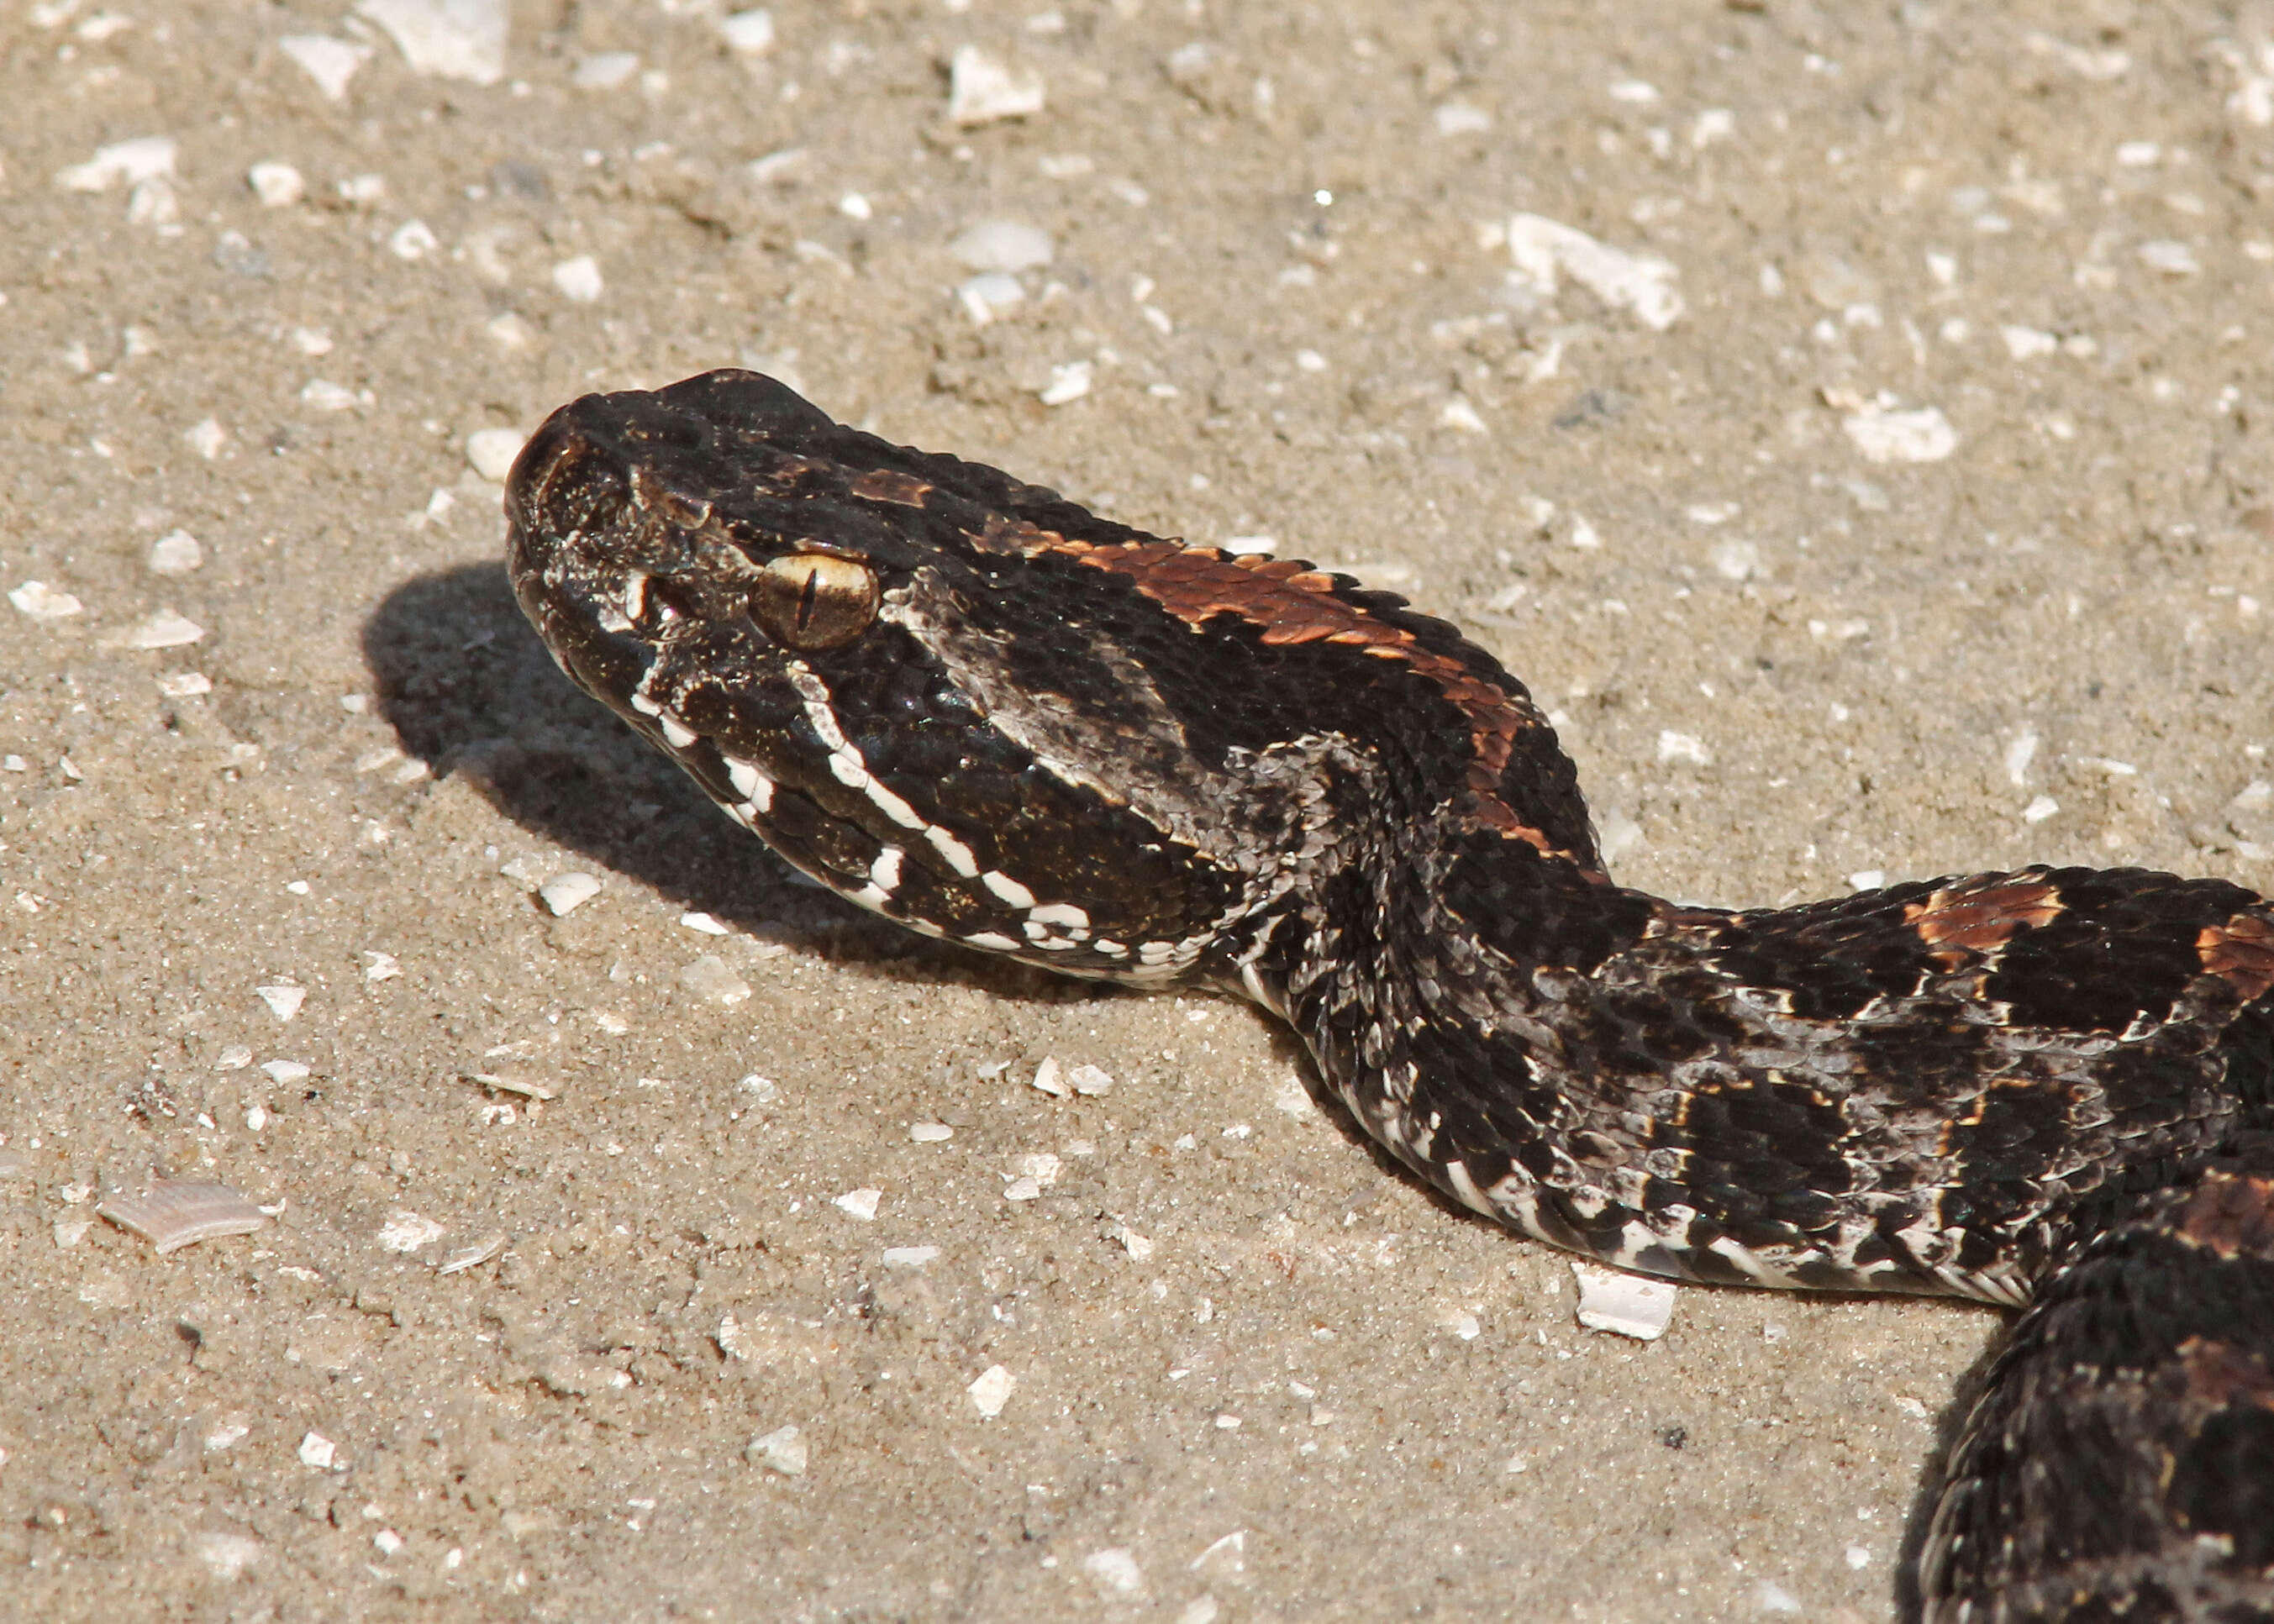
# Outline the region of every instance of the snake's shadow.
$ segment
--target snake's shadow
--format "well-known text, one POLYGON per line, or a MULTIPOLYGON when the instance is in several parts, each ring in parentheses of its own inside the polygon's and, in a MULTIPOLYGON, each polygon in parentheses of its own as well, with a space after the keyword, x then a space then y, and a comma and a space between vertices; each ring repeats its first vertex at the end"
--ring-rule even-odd
POLYGON ((700 909, 746 932, 794 936, 802 947, 899 979, 960 981, 1011 999, 1055 1001, 1100 995, 1040 971, 925 940, 875 918, 806 879, 719 812, 677 768, 562 676, 519 611, 502 566, 483 563, 413 579, 392 591, 365 621, 361 642, 381 714, 406 752, 440 778, 456 777, 520 826, 687 909, 700 909))

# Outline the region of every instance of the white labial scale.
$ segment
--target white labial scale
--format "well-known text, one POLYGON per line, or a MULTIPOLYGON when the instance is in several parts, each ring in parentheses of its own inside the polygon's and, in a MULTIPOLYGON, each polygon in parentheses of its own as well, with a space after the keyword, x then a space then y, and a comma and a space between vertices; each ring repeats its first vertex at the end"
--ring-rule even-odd
POLYGON ((754 763, 738 757, 722 755, 730 781, 737 793, 744 797, 757 813, 770 810, 774 785, 772 780, 754 763))
POLYGON ((1445 1177, 1453 1192, 1466 1206, 1481 1214, 1493 1216, 1495 1209, 1481 1190, 1476 1185, 1462 1161, 1455 1160, 1443 1164, 1445 1177))
POLYGON ((666 741, 674 748, 685 749, 697 741, 698 734, 681 718, 667 710, 657 712, 657 718, 666 741))
POLYGON ((945 860, 953 870, 963 878, 976 878, 979 871, 971 848, 939 826, 925 826, 923 832, 927 840, 945 860))
POLYGON ((998 870, 990 870, 981 876, 982 884, 998 898, 1014 907, 1029 911, 1035 906, 1035 898, 1030 890, 1014 879, 998 870))
POLYGON ((900 847, 885 845, 872 861, 869 871, 871 883, 888 896, 898 890, 901 878, 901 867, 906 854, 900 847))
POLYGON ((1031 921, 1041 926, 1058 926, 1072 929, 1087 929, 1091 921, 1085 910, 1074 905, 1059 903, 1031 907, 1028 915, 1031 921))
POLYGON ((635 689, 628 697, 628 702, 632 709, 639 713, 651 717, 660 717, 663 708, 659 703, 651 697, 643 689, 635 689))
POLYGON ((1022 944, 997 932, 988 931, 966 936, 961 939, 972 946, 999 951, 1012 951, 1020 948, 1022 944))

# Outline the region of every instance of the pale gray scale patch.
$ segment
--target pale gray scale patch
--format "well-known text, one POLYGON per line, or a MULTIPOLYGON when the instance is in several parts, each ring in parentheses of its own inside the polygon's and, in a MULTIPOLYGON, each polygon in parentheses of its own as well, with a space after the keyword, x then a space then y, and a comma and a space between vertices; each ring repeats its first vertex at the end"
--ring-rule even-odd
POLYGON ((998 951, 1016 951, 1023 944, 992 930, 966 935, 960 939, 973 946, 998 951))

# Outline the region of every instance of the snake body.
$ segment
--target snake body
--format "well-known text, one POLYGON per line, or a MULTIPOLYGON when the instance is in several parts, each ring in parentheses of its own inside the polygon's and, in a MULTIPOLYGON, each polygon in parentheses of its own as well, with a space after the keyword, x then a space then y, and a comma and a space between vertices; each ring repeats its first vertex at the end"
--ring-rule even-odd
POLYGON ((2034 868, 1911 883, 1797 907, 1731 912, 1665 902, 1607 876, 1573 767, 1524 687, 1451 626, 1305 563, 1193 547, 1126 528, 991 468, 897 447, 836 423, 772 379, 719 371, 652 392, 588 396, 555 412, 525 447, 508 485, 510 569, 521 605, 566 673, 677 761, 730 815, 811 876, 915 930, 1083 977, 1228 989, 1287 1020, 1352 1117, 1412 1171, 1458 1201, 1525 1234, 1623 1267, 1690 1282, 1959 1294, 2023 1311, 1948 1457, 1916 1577, 1931 1620, 2274 1618, 2274 906, 2234 883, 2137 870, 2034 868))

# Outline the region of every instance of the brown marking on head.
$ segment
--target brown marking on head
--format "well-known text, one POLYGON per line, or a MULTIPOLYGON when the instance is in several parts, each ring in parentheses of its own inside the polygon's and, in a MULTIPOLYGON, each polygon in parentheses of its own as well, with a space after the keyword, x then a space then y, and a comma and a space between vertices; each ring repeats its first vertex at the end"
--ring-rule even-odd
POLYGON ((2274 986, 2274 922, 2260 913, 2240 913, 2219 925, 2204 928, 2198 935, 2196 946, 2204 971, 2229 981, 2245 1003, 2255 1002, 2274 986))
POLYGON ((1987 953, 2003 946, 2022 930, 2047 925, 2063 911, 2057 887, 2038 879, 1992 879, 1962 881, 1939 890, 1922 901, 1908 905, 1903 917, 1935 960, 1946 969, 1957 969, 1973 954, 1987 953))
POLYGON ((934 487, 927 481, 899 470, 871 469, 862 472, 850 482, 847 488, 851 495, 864 500, 915 508, 924 507, 924 498, 934 487))
MULTIPOLYGON (((1472 748, 1465 778, 1479 817, 1510 838, 1522 839, 1549 854, 1566 855, 1543 832, 1529 828, 1501 798, 1499 786, 1519 733, 1547 726, 1537 710, 1449 656, 1424 649, 1411 631, 1389 624, 1336 593, 1334 577, 1287 560, 1224 554, 1172 541, 1148 540, 1104 545, 1073 540, 1023 526, 1024 536, 1004 534, 991 551, 1006 542, 1024 552, 1051 551, 1130 580, 1140 591, 1196 629, 1215 615, 1229 614, 1256 628, 1267 646, 1329 642, 1357 649, 1369 656, 1403 664, 1434 683, 1470 723, 1472 748)), ((997 524, 990 520, 983 547, 997 537, 997 524)))
POLYGON ((2274 1259, 2274 1180, 2215 1171, 2205 1175, 2189 1193, 2179 1214, 2178 1232, 2185 1240, 2225 1259, 2246 1255, 2274 1259))
POLYGON ((2259 1352, 2233 1343, 2195 1335, 2183 1342, 2176 1350, 2186 1398, 2212 1411, 2241 1403, 2274 1410, 2274 1375, 2259 1352))

